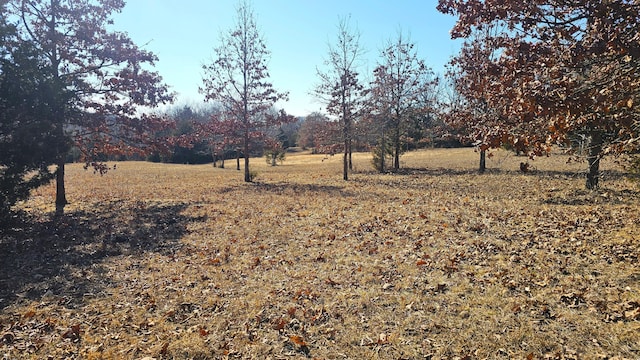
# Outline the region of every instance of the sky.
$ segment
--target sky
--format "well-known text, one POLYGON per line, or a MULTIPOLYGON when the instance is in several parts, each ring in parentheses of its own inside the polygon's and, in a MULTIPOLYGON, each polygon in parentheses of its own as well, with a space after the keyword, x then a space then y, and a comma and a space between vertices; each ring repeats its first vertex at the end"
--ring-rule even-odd
MULTIPOLYGON (((305 116, 316 111, 324 112, 324 105, 310 94, 314 86, 318 84, 317 72, 327 57, 329 44, 334 44, 337 34, 337 26, 341 18, 350 17, 350 27, 360 33, 360 43, 365 51, 362 72, 368 74, 375 68, 381 49, 387 41, 395 39, 401 30, 416 46, 419 55, 436 74, 444 74, 446 62, 458 52, 461 42, 451 40, 449 33, 455 19, 436 10, 437 0, 254 0, 250 3, 254 11, 259 29, 271 54, 269 65, 270 79, 276 90, 289 93, 289 101, 277 103, 277 107, 297 116, 305 116)), ((200 105, 205 99, 198 89, 202 84, 202 65, 213 61, 213 49, 220 45, 220 34, 228 31, 234 26, 237 0, 128 0, 122 12, 114 16, 114 29, 127 32, 134 42, 146 50, 154 52, 159 58, 155 68, 177 96, 176 104, 200 105)))

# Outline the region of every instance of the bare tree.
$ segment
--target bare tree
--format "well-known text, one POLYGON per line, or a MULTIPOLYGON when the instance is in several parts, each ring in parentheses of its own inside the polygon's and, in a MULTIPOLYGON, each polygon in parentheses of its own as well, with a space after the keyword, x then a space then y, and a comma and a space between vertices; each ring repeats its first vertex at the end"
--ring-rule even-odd
POLYGON ((349 25, 349 18, 341 18, 338 24, 338 33, 335 44, 328 44, 328 58, 324 63, 326 70, 316 69, 320 82, 314 90, 314 94, 326 104, 328 113, 337 117, 341 125, 344 149, 343 168, 343 179, 348 181, 348 173, 352 168, 351 156, 354 122, 358 115, 363 103, 364 88, 359 78, 358 69, 364 51, 360 44, 360 33, 356 30, 352 30, 349 25))
POLYGON ((225 127, 239 132, 244 158, 244 182, 251 182, 252 178, 249 169, 249 160, 252 140, 261 136, 263 130, 271 117, 265 116, 278 100, 287 98, 288 94, 277 92, 267 80, 269 76, 267 65, 270 55, 262 35, 257 26, 254 13, 247 0, 242 0, 237 4, 236 25, 226 33, 221 34, 220 45, 214 49, 214 59, 212 63, 203 66, 205 74, 203 80, 204 86, 199 90, 206 96, 206 100, 219 102, 225 114, 224 118, 233 122, 237 126, 229 126, 225 127))

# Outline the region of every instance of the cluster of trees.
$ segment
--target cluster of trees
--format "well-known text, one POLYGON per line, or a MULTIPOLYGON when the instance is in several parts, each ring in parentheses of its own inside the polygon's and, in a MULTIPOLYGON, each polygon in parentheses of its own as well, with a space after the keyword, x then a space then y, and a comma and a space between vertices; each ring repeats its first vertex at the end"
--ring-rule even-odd
POLYGON ((65 161, 72 150, 88 166, 101 173, 109 169, 103 161, 109 156, 147 157, 152 160, 186 163, 218 162, 235 156, 237 169, 244 157, 244 181, 253 181, 248 158, 263 154, 274 166, 288 146, 310 147, 319 152, 343 155, 343 179, 349 179, 352 151, 373 150, 375 167, 380 171, 399 169, 401 152, 427 144, 446 133, 457 141, 479 146, 482 171, 486 150, 506 146, 534 156, 546 154, 554 144, 570 149, 577 139, 587 143, 588 174, 586 188, 598 188, 599 160, 605 155, 637 152, 639 143, 640 36, 636 24, 640 23, 640 4, 635 0, 548 0, 525 3, 502 0, 492 1, 438 0, 437 10, 458 17, 451 36, 466 39, 460 53, 452 58, 445 79, 438 78, 417 54, 416 45, 401 31, 384 45, 373 73, 362 74, 363 56, 359 32, 351 28, 347 17, 339 21, 335 41, 329 45, 325 62, 317 68, 318 83, 311 91, 326 104, 326 114, 314 113, 301 120, 273 107, 278 101, 287 99, 287 93, 276 90, 269 81, 268 62, 270 54, 247 0, 238 2, 235 26, 222 34, 211 63, 204 65, 201 92, 212 105, 196 110, 187 106, 164 113, 142 111, 172 102, 173 96, 152 67, 157 59, 153 53, 140 49, 125 33, 111 30, 111 15, 124 8, 124 0, 6 0, 0 6, 0 217, 5 218, 13 204, 29 195, 29 190, 56 179, 56 208, 61 213, 67 203, 64 180, 65 161))
POLYGON ((402 147, 410 142, 412 132, 424 137, 426 129, 440 129, 464 143, 476 145, 480 151, 480 172, 484 171, 486 150, 504 146, 532 156, 548 155, 553 145, 574 151, 577 138, 585 151, 588 165, 586 188, 595 190, 599 182, 599 161, 606 154, 637 153, 640 138, 637 106, 640 81, 640 37, 637 25, 640 19, 640 4, 634 0, 594 1, 539 1, 523 4, 505 0, 499 1, 439 0, 437 10, 457 17, 458 21, 451 32, 453 37, 466 39, 460 53, 451 60, 445 86, 438 86, 438 80, 415 52, 415 45, 401 34, 383 49, 371 83, 363 84, 358 73, 358 60, 362 53, 357 32, 349 29, 347 21, 340 21, 336 43, 329 48, 326 71, 317 71, 321 82, 315 93, 327 102, 327 112, 339 119, 344 155, 344 180, 348 178, 351 148, 358 124, 377 131, 374 153, 374 165, 382 172, 386 166, 386 156, 390 155, 391 167, 398 169, 402 147))
MULTIPOLYGON (((325 103, 329 117, 319 114, 311 114, 302 126, 300 139, 303 146, 312 146, 315 150, 333 154, 342 151, 344 159, 343 179, 347 180, 352 167, 351 154, 355 149, 374 146, 376 157, 375 165, 381 172, 386 170, 385 159, 391 157, 394 170, 400 167, 400 155, 411 141, 415 143, 424 139, 425 125, 433 123, 438 81, 433 72, 417 54, 415 45, 400 32, 396 41, 390 41, 380 55, 381 60, 373 74, 374 80, 366 85, 360 72, 364 51, 359 42, 359 32, 350 28, 348 19, 343 19, 338 23, 336 43, 330 45, 324 66, 317 71, 319 82, 312 92, 325 103)), ((286 99, 287 95, 276 91, 268 80, 267 62, 269 54, 253 13, 246 1, 241 1, 237 8, 236 25, 221 37, 221 44, 216 48, 213 62, 204 66, 204 86, 200 89, 207 99, 220 105, 220 111, 212 117, 204 134, 213 148, 220 152, 231 147, 239 149, 244 156, 245 181, 251 181, 249 162, 252 145, 263 144, 273 164, 283 149, 282 142, 267 134, 270 130, 297 121, 282 111, 274 114, 273 107, 278 100, 286 99)))
MULTIPOLYGON (((172 127, 157 134, 158 137, 173 140, 167 151, 154 151, 147 154, 146 161, 157 162, 187 164, 201 164, 210 163, 214 160, 209 144, 205 138, 200 138, 196 136, 213 115, 218 113, 219 110, 214 106, 205 106, 184 105, 169 107, 162 112, 162 116, 172 123, 172 127)), ((129 157, 124 160, 142 160, 141 158, 129 157)))
POLYGON ((396 40, 389 40, 380 54, 380 60, 372 75, 373 81, 366 84, 360 71, 364 50, 359 43, 360 33, 349 26, 349 18, 339 20, 336 42, 328 47, 328 56, 322 69, 318 69, 317 74, 320 81, 314 90, 315 95, 326 103, 327 112, 338 120, 343 156, 343 178, 347 181, 349 172, 352 168, 351 153, 358 136, 373 148, 375 168, 382 172, 386 171, 386 160, 389 156, 394 170, 400 169, 400 156, 410 143, 416 143, 426 138, 425 129, 432 128, 437 99, 438 79, 422 58, 418 58, 416 45, 400 31, 396 40))
MULTIPOLYGON (((237 131, 232 131, 233 122, 225 118, 222 108, 213 103, 200 105, 189 104, 172 106, 163 111, 163 116, 176 124, 171 130, 164 132, 160 135, 173 139, 173 145, 168 152, 163 153, 153 152, 147 157, 148 161, 185 164, 196 164, 213 163, 214 167, 225 168, 225 160, 232 159, 238 160, 236 168, 240 171, 239 157, 244 158, 241 137, 237 131)), ((278 160, 282 160, 287 149, 296 146, 297 142, 298 131, 304 119, 288 117, 286 123, 278 124, 265 124, 252 134, 249 153, 250 157, 269 156, 269 163, 273 162, 273 156, 278 160)), ((266 115, 273 118, 285 115, 272 108, 266 115)))
MULTIPOLYGON (((438 81, 433 72, 417 55, 416 46, 399 32, 397 41, 390 41, 381 53, 380 64, 373 73, 374 81, 365 85, 360 72, 364 51, 359 42, 359 32, 350 29, 348 19, 339 21, 336 43, 329 46, 327 58, 323 67, 317 71, 319 82, 312 92, 325 103, 330 119, 321 114, 311 114, 302 129, 301 143, 318 151, 334 154, 340 149, 344 155, 344 180, 352 169, 351 155, 354 150, 372 146, 376 149, 376 168, 385 172, 385 158, 391 157, 394 170, 400 167, 400 155, 407 147, 411 134, 414 143, 424 139, 425 124, 433 122, 438 81)), ((273 165, 282 156, 285 148, 283 138, 274 134, 274 128, 282 134, 284 125, 295 123, 296 119, 282 111, 272 110, 276 102, 287 98, 287 94, 275 90, 269 80, 267 61, 270 54, 257 25, 254 13, 246 1, 240 1, 237 7, 236 24, 227 32, 222 33, 220 45, 214 49, 214 60, 203 67, 204 72, 203 85, 200 90, 206 98, 219 106, 219 111, 211 116, 211 121, 203 125, 201 135, 209 143, 214 159, 220 156, 224 159, 229 148, 244 156, 245 181, 252 181, 249 158, 256 149, 263 149, 273 165)))

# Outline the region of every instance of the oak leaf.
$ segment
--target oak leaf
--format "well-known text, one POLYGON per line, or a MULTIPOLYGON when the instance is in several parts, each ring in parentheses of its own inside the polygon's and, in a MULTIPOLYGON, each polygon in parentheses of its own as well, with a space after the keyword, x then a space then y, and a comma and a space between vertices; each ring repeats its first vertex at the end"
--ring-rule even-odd
POLYGON ((305 346, 307 346, 307 344, 301 336, 293 335, 288 337, 290 338, 289 339, 295 344, 302 347, 305 346))

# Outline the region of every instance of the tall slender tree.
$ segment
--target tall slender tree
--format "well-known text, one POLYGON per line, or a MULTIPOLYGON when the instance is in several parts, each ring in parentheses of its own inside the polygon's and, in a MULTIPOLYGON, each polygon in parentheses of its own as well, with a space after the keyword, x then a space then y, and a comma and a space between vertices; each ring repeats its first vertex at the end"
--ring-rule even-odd
MULTIPOLYGON (((109 30, 112 23, 111 17, 125 6, 124 0, 9 0, 8 11, 19 20, 18 32, 23 41, 31 41, 46 62, 46 72, 72 96, 55 98, 50 104, 56 137, 68 136, 82 153, 87 165, 93 165, 97 170, 104 171, 108 168, 98 161, 100 155, 142 153, 151 149, 166 148, 166 144, 155 137, 156 133, 170 124, 164 119, 154 115, 138 113, 141 107, 152 107, 172 100, 172 96, 158 74, 145 69, 146 65, 153 66, 157 58, 153 53, 140 49, 125 33, 109 30)), ((58 154, 56 176, 56 210, 61 213, 67 203, 65 185, 65 167, 66 153, 56 148, 58 154)))
POLYGON ((344 155, 343 160, 343 179, 348 181, 348 174, 352 167, 351 157, 354 123, 362 108, 364 96, 364 87, 359 77, 358 70, 360 66, 364 50, 360 44, 360 33, 356 30, 352 30, 349 25, 349 18, 341 18, 337 26, 338 32, 335 44, 329 44, 328 57, 325 61, 325 70, 317 69, 317 74, 320 81, 313 91, 315 95, 325 103, 329 114, 336 116, 341 124, 344 155))
POLYGON ((255 15, 248 1, 240 0, 236 9, 236 24, 227 32, 221 34, 220 45, 214 49, 214 58, 212 63, 203 66, 204 72, 203 85, 200 89, 208 101, 214 101, 220 103, 224 112, 223 121, 232 121, 236 126, 221 126, 216 128, 224 128, 239 132, 244 158, 244 182, 252 182, 249 166, 249 160, 252 141, 258 137, 262 137, 264 128, 268 125, 269 119, 267 112, 274 106, 277 101, 287 99, 288 94, 277 92, 269 81, 269 74, 267 65, 270 55, 263 37, 257 26, 255 15))

